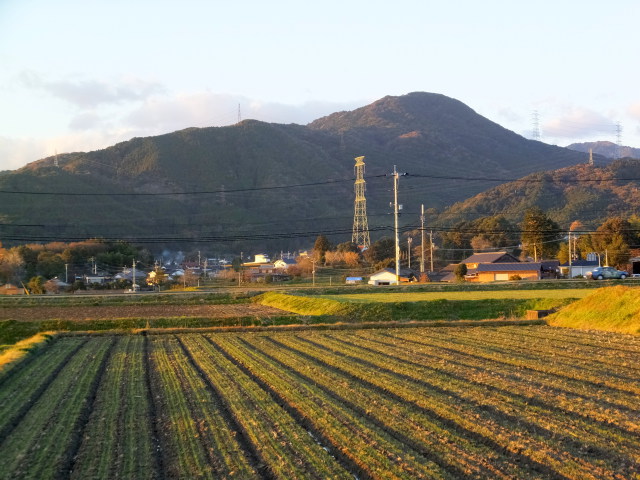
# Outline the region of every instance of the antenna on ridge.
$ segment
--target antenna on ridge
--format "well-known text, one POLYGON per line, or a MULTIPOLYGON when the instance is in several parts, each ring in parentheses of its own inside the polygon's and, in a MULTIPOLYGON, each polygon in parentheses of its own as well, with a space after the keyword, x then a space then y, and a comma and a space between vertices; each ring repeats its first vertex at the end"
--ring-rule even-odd
POLYGON ((541 137, 539 123, 539 115, 538 110, 534 110, 532 117, 533 126, 532 133, 532 139, 536 141, 540 141, 541 137))
POLYGON ((241 107, 240 103, 238 104, 237 123, 240 123, 241 121, 241 107))
POLYGON ((622 126, 620 121, 618 121, 616 125, 616 159, 620 159, 622 155, 622 126))
POLYGON ((57 150, 55 151, 54 162, 54 166, 58 168, 59 168, 58 155, 57 150))

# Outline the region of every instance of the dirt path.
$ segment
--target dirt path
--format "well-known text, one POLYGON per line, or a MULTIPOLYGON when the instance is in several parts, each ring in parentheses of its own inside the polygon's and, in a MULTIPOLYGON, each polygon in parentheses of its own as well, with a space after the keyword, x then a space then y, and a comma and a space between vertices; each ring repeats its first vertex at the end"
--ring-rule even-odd
POLYGON ((50 307, 10 308, 0 308, 0 320, 9 320, 30 321, 59 319, 66 320, 105 320, 119 318, 151 318, 174 317, 208 317, 223 318, 249 316, 269 317, 288 314, 290 313, 275 308, 251 303, 245 304, 211 305, 149 305, 121 306, 86 306, 50 307))

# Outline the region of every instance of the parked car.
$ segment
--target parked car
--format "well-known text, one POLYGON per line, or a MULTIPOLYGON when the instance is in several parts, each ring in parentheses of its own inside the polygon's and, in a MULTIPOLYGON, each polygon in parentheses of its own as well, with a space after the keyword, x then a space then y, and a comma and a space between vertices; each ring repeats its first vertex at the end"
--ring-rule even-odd
POLYGON ((613 279, 624 279, 628 277, 628 272, 624 271, 618 270, 612 267, 595 267, 592 272, 587 272, 587 277, 594 280, 613 279))

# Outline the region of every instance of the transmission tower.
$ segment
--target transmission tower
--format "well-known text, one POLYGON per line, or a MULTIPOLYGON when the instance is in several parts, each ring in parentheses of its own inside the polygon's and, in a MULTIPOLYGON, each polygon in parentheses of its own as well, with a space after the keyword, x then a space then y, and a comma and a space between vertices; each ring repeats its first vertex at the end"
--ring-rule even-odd
POLYGON ((352 242, 359 246, 361 250, 370 248, 370 237, 368 227, 368 223, 366 211, 365 184, 364 175, 365 167, 364 156, 355 158, 355 174, 356 178, 354 187, 355 191, 354 216, 352 242))
POLYGON ((541 136, 540 132, 539 121, 539 114, 537 110, 534 110, 532 117, 533 126, 532 133, 532 139, 538 141, 540 141, 541 136))
POLYGON ((620 122, 618 121, 616 125, 616 159, 620 159, 622 155, 622 126, 620 122))

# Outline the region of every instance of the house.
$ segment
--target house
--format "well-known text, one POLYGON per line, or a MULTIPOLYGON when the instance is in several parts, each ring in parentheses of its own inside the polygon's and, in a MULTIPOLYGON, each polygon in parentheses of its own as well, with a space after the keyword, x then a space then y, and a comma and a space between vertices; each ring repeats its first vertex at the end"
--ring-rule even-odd
POLYGON ((599 266, 599 261, 581 260, 573 260, 570 267, 568 262, 565 263, 558 266, 559 273, 564 276, 568 278, 574 278, 580 276, 585 277, 587 272, 591 271, 595 268, 599 266))
MULTIPOLYGON (((467 267, 467 274, 464 278, 468 281, 478 281, 477 276, 477 269, 479 265, 484 264, 509 263, 520 263, 519 259, 510 254, 505 251, 497 251, 499 252, 476 253, 459 263, 464 263, 467 267)), ((457 281, 454 273, 455 267, 459 264, 450 264, 440 272, 445 274, 440 281, 451 282, 457 281)))
POLYGON ((523 280, 540 280, 541 276, 541 262, 518 262, 508 263, 482 263, 477 266, 474 273, 475 277, 469 280, 480 282, 507 281, 517 277, 523 280))
POLYGON ((102 285, 108 283, 109 279, 110 278, 106 275, 98 274, 92 274, 88 275, 84 275, 82 278, 83 282, 87 285, 98 284, 102 285))
POLYGON ((0 295, 16 295, 23 294, 23 289, 19 288, 16 286, 12 284, 7 283, 7 284, 0 286, 0 295))
POLYGON ((254 258, 254 263, 270 263, 270 260, 268 255, 264 254, 256 254, 254 258))
MULTIPOLYGON (((389 268, 385 268, 371 275, 368 284, 375 285, 394 285, 398 284, 396 277, 396 273, 395 269, 389 268)), ((417 280, 416 274, 412 270, 406 269, 400 269, 399 282, 402 283, 409 283, 417 280)))
POLYGON ((559 268, 560 264, 559 260, 541 260, 541 274, 542 278, 557 278, 560 272, 559 268))
POLYGON ((521 261, 505 251, 498 251, 500 252, 475 253, 461 262, 467 265, 468 271, 478 268, 478 264, 486 264, 488 263, 492 264, 499 263, 516 263, 521 261))
POLYGON ((276 260, 274 263, 275 268, 281 271, 286 271, 290 267, 294 265, 296 265, 296 263, 295 259, 291 258, 281 258, 283 259, 276 260))

